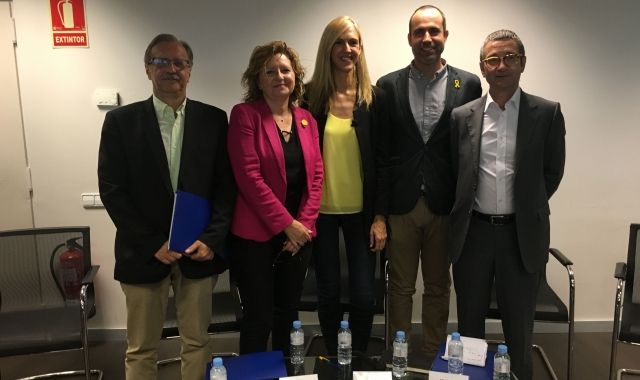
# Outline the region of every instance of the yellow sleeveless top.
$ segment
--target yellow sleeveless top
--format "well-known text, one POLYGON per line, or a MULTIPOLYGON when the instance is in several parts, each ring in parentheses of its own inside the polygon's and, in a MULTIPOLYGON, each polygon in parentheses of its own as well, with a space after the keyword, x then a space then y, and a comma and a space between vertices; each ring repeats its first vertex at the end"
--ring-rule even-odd
POLYGON ((352 120, 339 118, 329 113, 325 127, 323 138, 323 148, 324 178, 320 212, 327 214, 349 214, 361 212, 363 208, 363 174, 361 158, 355 128, 351 127, 352 120))

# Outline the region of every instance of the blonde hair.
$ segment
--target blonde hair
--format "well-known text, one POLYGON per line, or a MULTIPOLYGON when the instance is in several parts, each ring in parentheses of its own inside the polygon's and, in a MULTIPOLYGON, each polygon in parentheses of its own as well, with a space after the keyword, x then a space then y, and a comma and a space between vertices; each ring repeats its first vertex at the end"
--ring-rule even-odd
POLYGON ((259 87, 259 77, 268 61, 273 57, 281 54, 286 56, 290 60, 292 68, 295 74, 295 83, 293 91, 289 98, 289 104, 296 104, 301 99, 304 92, 303 80, 305 73, 303 66, 301 65, 299 57, 296 51, 290 47, 283 41, 273 41, 264 45, 256 46, 252 52, 248 66, 242 76, 241 81, 242 87, 246 89, 243 98, 244 102, 250 102, 260 100, 264 98, 262 91, 259 87))
POLYGON ((348 16, 340 16, 330 21, 324 30, 319 43, 313 76, 307 86, 309 106, 312 113, 317 114, 327 113, 329 110, 329 100, 331 96, 336 90, 333 75, 331 56, 332 49, 335 43, 345 31, 352 27, 359 37, 360 53, 355 67, 356 85, 356 104, 359 105, 363 103, 368 107, 373 102, 373 92, 367 66, 361 32, 359 27, 355 20, 348 16))

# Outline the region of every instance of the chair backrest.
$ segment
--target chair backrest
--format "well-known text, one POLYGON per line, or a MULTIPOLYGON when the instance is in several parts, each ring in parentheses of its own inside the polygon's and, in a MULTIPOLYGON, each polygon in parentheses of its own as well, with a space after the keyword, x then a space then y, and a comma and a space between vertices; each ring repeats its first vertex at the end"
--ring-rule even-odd
MULTIPOLYGON (((217 281, 212 293, 212 317, 208 329, 208 333, 212 334, 226 332, 239 331, 242 314, 241 304, 238 291, 236 285, 231 281, 229 270, 218 275, 217 281)), ((175 300, 172 292, 168 304, 162 336, 165 338, 178 336, 179 332, 177 326, 175 300)))
POLYGON ((79 299, 79 284, 84 274, 91 268, 90 238, 89 227, 63 227, 59 228, 38 228, 0 232, 0 356, 81 347, 81 318, 79 299))
POLYGON ((640 281, 635 281, 640 275, 640 265, 636 265, 640 260, 640 224, 631 224, 628 249, 627 264, 624 292, 619 339, 626 342, 640 343, 640 281))

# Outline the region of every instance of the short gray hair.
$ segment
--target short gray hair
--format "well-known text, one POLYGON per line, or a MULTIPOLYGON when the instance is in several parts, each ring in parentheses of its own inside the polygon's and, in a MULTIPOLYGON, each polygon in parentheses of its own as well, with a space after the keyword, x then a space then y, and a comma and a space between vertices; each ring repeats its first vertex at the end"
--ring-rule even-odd
POLYGON ((518 49, 518 53, 523 56, 525 55, 525 49, 523 44, 521 40, 514 31, 502 29, 491 33, 485 38, 484 42, 481 47, 480 52, 480 58, 481 62, 485 57, 484 48, 486 44, 493 41, 502 40, 512 40, 516 42, 518 49))

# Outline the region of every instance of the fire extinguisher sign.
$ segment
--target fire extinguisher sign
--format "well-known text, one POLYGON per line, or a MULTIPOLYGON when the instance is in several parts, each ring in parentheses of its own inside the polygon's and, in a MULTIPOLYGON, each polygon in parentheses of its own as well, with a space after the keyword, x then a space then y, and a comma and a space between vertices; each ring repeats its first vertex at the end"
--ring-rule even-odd
POLYGON ((53 48, 68 47, 88 47, 88 38, 85 13, 84 0, 49 0, 51 13, 53 48))

